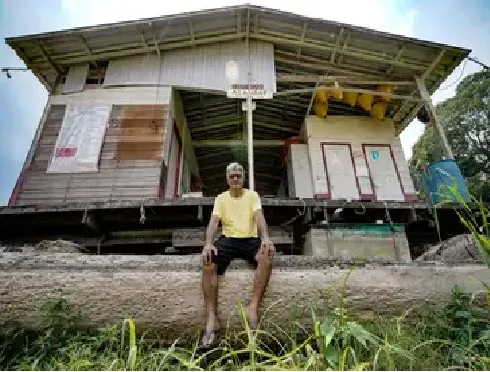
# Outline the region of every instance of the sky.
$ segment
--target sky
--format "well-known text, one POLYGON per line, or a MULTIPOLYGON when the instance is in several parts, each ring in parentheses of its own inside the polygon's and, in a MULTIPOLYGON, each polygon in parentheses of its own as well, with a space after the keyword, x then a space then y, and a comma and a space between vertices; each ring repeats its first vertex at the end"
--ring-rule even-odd
MULTIPOLYGON (((472 49, 471 55, 490 66, 490 0, 310 0, 292 1, 288 2, 276 0, 256 0, 249 3, 290 12, 306 16, 336 21, 398 34, 472 49)), ((53 31, 74 27, 129 20, 241 4, 247 1, 221 0, 194 1, 131 0, 0 0, 0 36, 2 40, 6 37, 53 31)), ((47 92, 31 72, 13 72, 10 80, 3 73, 0 77, 0 205, 6 205, 28 152, 47 99, 47 92)), ((482 68, 469 61, 460 65, 432 97, 436 103, 454 95, 457 80, 482 68)), ((407 159, 411 157, 413 145, 424 130, 423 124, 414 119, 401 135, 402 145, 407 159)), ((0 67, 24 67, 23 63, 3 41, 0 45, 0 67)))

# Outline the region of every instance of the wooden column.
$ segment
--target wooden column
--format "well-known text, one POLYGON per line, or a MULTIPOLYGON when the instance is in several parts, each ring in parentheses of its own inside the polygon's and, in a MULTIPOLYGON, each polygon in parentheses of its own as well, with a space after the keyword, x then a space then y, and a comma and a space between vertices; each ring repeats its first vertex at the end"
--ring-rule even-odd
POLYGON ((444 156, 448 159, 454 159, 452 151, 450 147, 442 126, 432 102, 429 92, 427 90, 424 80, 420 77, 416 76, 415 79, 422 98, 426 107, 432 123, 436 130, 443 146, 444 156))

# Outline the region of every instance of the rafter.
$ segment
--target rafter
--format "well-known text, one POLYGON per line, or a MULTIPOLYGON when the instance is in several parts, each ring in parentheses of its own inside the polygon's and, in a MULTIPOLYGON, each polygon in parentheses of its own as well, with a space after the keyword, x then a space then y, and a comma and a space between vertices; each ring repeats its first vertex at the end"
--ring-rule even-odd
MULTIPOLYGON (((302 31, 300 39, 301 42, 304 42, 305 40, 306 33, 308 25, 308 23, 306 22, 304 22, 302 31)), ((299 57, 301 53, 301 46, 299 46, 297 51, 297 55, 295 56, 299 57)))
MULTIPOLYGON (((437 56, 428 67, 421 76, 421 80, 425 83, 425 79, 430 75, 433 70, 439 63, 443 57, 446 51, 446 49, 442 49, 437 56)), ((393 116, 393 121, 398 121, 399 119, 398 118, 400 114, 404 109, 411 101, 410 99, 407 99, 400 107, 397 111, 393 116)), ((419 90, 418 88, 415 88, 411 93, 409 97, 413 98, 419 90)))
POLYGON ((334 49, 331 55, 330 62, 332 65, 335 61, 335 59, 338 47, 339 47, 339 45, 344 33, 344 27, 342 27, 339 32, 339 34, 336 41, 334 49))
MULTIPOLYGON (((338 53, 369 61, 381 62, 387 64, 391 63, 398 66, 417 71, 420 71, 424 69, 422 66, 398 60, 388 59, 372 52, 360 51, 356 51, 351 48, 345 49, 343 48, 338 51, 338 53)), ((279 45, 302 46, 317 50, 331 52, 333 51, 334 47, 326 44, 313 43, 309 41, 301 42, 301 41, 262 34, 253 35, 254 38, 263 41, 271 42, 279 45)))
POLYGON ((40 39, 37 39, 38 45, 44 58, 45 58, 53 69, 59 74, 61 74, 62 73, 58 66, 54 64, 54 63, 47 53, 40 39))
POLYGON ((190 40, 193 44, 195 41, 195 37, 193 25, 192 20, 192 18, 189 18, 188 22, 188 26, 189 32, 190 40))
MULTIPOLYGON (((399 60, 401 57, 405 49, 405 45, 401 45, 394 59, 395 60, 399 60)), ((390 75, 393 70, 394 66, 395 65, 390 65, 388 69, 386 71, 386 75, 390 75)))
POLYGON ((91 61, 95 67, 98 67, 97 61, 95 60, 94 60, 92 52, 87 42, 87 41, 83 35, 80 35, 80 38, 87 52, 91 59, 91 61))

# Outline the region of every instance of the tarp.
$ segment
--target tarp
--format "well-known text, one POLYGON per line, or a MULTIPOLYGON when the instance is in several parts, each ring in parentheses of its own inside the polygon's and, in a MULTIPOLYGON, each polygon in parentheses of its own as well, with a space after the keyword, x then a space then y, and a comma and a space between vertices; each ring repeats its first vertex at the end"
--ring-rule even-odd
POLYGON ((107 105, 80 103, 82 104, 68 104, 62 124, 48 168, 46 173, 74 173, 97 172, 100 154, 108 120, 111 109, 111 105, 107 105))

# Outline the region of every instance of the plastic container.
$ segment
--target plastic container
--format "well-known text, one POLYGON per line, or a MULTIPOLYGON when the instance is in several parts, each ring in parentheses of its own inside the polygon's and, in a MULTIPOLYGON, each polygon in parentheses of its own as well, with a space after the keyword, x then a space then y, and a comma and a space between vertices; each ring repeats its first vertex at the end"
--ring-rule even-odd
POLYGON ((457 197, 450 191, 449 187, 455 188, 460 197, 467 202, 471 200, 467 186, 463 176, 458 166, 455 161, 451 159, 443 160, 428 164, 427 172, 424 176, 424 182, 427 190, 432 202, 436 204, 442 202, 452 201, 457 202, 457 197))

